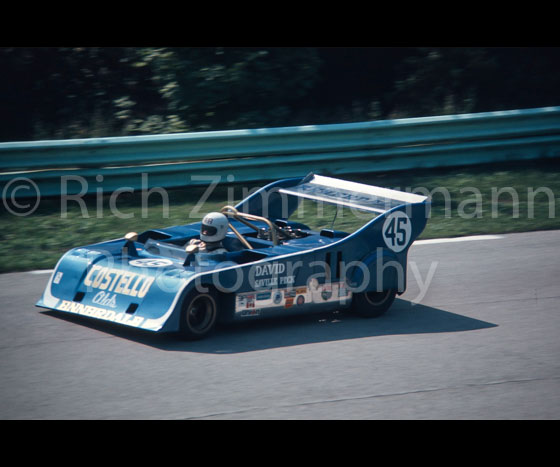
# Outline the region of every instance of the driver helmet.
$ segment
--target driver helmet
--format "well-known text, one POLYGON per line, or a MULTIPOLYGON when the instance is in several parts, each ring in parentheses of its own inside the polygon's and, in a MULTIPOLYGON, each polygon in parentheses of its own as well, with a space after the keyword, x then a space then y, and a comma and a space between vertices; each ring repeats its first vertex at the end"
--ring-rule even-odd
POLYGON ((228 228, 228 219, 224 214, 217 212, 212 212, 205 216, 202 221, 200 233, 200 239, 205 242, 220 242, 225 238, 228 228))

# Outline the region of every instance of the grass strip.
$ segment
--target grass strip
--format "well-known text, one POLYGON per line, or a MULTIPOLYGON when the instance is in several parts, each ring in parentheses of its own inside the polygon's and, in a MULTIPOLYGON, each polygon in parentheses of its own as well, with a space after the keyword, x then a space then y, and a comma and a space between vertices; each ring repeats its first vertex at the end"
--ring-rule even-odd
MULTIPOLYGON (((207 187, 190 187, 165 191, 167 202, 162 194, 153 192, 147 196, 139 192, 124 192, 111 200, 111 194, 83 197, 80 202, 69 200, 64 207, 59 198, 42 199, 32 215, 18 216, 6 209, 6 200, 0 208, 0 273, 53 268, 60 256, 71 248, 121 237, 127 232, 187 224, 199 220, 208 212, 220 209, 223 205, 236 203, 263 184, 230 184, 223 175, 221 182, 209 193, 207 187), (200 203, 201 198, 209 194, 207 201, 200 203)), ((363 183, 429 195, 433 198, 429 222, 420 238, 425 239, 469 235, 520 232, 560 228, 557 210, 560 199, 560 160, 550 160, 480 166, 414 170, 386 173, 363 173, 336 177, 363 183)), ((334 216, 334 206, 311 205, 304 209, 304 217, 292 219, 309 224, 311 228, 330 227, 334 216)), ((351 232, 363 224, 364 219, 346 208, 337 214, 334 228, 351 232)))

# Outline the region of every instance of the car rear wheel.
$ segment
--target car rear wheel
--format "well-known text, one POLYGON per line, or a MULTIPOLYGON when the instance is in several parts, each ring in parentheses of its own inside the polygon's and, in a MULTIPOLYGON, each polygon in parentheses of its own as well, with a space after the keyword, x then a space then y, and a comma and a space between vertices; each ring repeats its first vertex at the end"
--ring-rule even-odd
POLYGON ((394 301, 396 296, 396 290, 392 289, 380 292, 365 292, 354 294, 352 306, 353 310, 358 314, 364 317, 377 317, 382 315, 390 308, 394 301))
POLYGON ((200 339, 206 337, 214 328, 217 316, 217 303, 215 294, 210 293, 197 293, 189 295, 186 299, 183 304, 181 315, 180 331, 183 337, 190 340, 200 339))

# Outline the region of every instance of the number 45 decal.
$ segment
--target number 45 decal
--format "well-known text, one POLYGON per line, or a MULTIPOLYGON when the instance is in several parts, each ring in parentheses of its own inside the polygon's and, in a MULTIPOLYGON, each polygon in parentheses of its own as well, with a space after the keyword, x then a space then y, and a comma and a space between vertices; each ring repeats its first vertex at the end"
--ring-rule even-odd
POLYGON ((411 224, 411 220, 403 211, 395 211, 387 217, 383 225, 382 231, 384 240, 387 246, 392 250, 396 252, 400 252, 406 248, 410 241, 412 232, 411 224))

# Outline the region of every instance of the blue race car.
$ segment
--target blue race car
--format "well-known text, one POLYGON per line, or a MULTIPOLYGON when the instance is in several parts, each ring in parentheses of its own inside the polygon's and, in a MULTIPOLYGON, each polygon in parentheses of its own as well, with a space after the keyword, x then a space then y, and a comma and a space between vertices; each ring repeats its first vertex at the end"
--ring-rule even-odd
POLYGON ((424 229, 429 215, 430 203, 428 197, 309 173, 306 177, 284 179, 268 184, 234 206, 224 206, 219 213, 210 213, 199 222, 136 234, 132 232, 122 238, 73 249, 64 254, 58 263, 37 306, 157 332, 179 332, 188 339, 197 339, 207 336, 218 322, 228 322, 272 316, 351 308, 364 317, 379 316, 388 310, 397 295, 406 291, 407 250, 424 229), (290 220, 304 201, 349 208, 371 216, 352 234, 327 228, 313 230, 303 223, 290 220))

